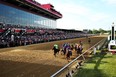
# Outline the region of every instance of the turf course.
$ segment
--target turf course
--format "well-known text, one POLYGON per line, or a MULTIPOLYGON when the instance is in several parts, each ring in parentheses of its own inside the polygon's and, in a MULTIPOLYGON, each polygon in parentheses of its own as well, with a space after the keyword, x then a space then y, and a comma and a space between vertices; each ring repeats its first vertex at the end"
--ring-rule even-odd
POLYGON ((112 55, 109 53, 105 53, 103 54, 99 53, 95 55, 90 59, 89 59, 81 69, 79 69, 78 73, 77 71, 78 75, 77 73, 74 77, 116 77, 116 55, 112 55))

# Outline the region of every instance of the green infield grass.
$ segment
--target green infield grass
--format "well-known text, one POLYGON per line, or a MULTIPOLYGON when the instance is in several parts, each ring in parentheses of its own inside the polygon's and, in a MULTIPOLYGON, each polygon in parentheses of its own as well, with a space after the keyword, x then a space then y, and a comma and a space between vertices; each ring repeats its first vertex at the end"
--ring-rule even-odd
POLYGON ((110 53, 102 53, 102 55, 99 51, 99 53, 95 55, 90 59, 86 62, 85 62, 84 66, 81 67, 74 76, 75 77, 116 77, 116 54, 114 55, 113 55, 110 53))

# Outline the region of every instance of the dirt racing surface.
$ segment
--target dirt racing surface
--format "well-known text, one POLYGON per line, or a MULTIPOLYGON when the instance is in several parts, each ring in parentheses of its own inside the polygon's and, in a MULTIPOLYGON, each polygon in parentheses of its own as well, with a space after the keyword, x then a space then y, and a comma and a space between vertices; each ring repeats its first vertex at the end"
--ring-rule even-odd
MULTIPOLYGON (((58 54, 57 57, 54 57, 52 48, 54 44, 58 44, 61 48, 64 43, 70 43, 72 44, 77 43, 81 40, 83 43, 84 50, 85 50, 92 46, 99 41, 105 37, 100 36, 98 37, 91 37, 91 44, 88 44, 88 38, 80 38, 67 40, 57 41, 45 43, 41 43, 32 45, 24 46, 9 48, 0 49, 0 77, 49 77, 57 71, 68 63, 69 63, 66 59, 66 57, 64 55, 58 54)), ((72 54, 71 59, 73 59, 78 56, 77 55, 75 51, 73 51, 73 56, 72 54)))

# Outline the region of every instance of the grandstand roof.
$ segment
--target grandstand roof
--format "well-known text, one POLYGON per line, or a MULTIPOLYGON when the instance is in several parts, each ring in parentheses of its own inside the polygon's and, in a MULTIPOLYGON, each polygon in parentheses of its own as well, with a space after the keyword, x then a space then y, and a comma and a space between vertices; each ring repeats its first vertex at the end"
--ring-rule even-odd
POLYGON ((71 29, 58 29, 57 27, 57 30, 67 32, 74 32, 83 33, 83 31, 71 29))
POLYGON ((54 9, 54 6, 51 4, 41 4, 37 2, 34 0, 0 0, 0 2, 5 4, 10 5, 16 8, 26 10, 27 11, 28 9, 29 12, 33 12, 33 13, 47 17, 47 18, 56 19, 62 18, 62 14, 54 9))

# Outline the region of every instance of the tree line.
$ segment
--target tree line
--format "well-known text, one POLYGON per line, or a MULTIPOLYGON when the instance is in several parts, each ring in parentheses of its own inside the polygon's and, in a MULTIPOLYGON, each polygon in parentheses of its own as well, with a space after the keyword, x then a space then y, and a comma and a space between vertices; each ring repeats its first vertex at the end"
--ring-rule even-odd
POLYGON ((111 30, 105 30, 101 28, 99 30, 95 29, 91 30, 88 30, 88 33, 93 34, 101 34, 99 33, 103 34, 106 33, 110 34, 111 32, 111 30))

